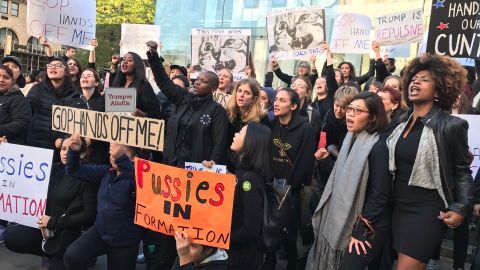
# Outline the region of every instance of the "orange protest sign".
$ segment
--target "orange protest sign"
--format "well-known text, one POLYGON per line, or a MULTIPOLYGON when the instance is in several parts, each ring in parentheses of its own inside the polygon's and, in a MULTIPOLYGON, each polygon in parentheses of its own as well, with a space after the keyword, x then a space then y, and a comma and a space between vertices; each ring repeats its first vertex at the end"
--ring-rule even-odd
POLYGON ((136 187, 136 210, 134 222, 143 227, 169 235, 174 235, 175 231, 181 232, 185 231, 191 238, 194 243, 228 249, 230 244, 230 235, 235 185, 235 176, 202 171, 194 171, 173 167, 136 158, 135 163, 136 187))

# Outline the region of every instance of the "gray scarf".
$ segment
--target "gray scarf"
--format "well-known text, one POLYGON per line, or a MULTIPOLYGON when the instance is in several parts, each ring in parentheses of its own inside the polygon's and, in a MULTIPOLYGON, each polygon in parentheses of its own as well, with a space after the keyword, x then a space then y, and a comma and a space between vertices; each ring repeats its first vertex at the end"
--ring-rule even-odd
POLYGON ((306 270, 331 270, 338 269, 343 252, 349 243, 353 227, 358 217, 362 213, 369 173, 368 162, 368 157, 374 144, 378 141, 378 136, 376 133, 372 135, 363 130, 355 139, 353 133, 348 132, 345 138, 339 155, 316 210, 312 218, 312 223, 315 235, 315 242, 310 251, 307 263, 306 270))

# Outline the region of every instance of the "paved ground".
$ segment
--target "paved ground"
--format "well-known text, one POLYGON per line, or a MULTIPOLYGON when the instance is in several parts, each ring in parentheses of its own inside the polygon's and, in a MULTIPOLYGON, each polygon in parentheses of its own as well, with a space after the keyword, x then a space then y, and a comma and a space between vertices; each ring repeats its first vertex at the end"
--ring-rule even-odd
MULTIPOLYGON (((8 250, 2 245, 0 247, 0 270, 39 270, 41 263, 41 259, 36 256, 26 255, 13 253, 8 250)), ((106 259, 104 255, 103 257, 99 257, 97 264, 89 270, 102 270, 106 269, 106 259)), ((452 270, 452 264, 450 260, 442 258, 442 270, 452 270)), ((138 264, 136 270, 146 270, 145 266, 138 264)), ((282 270, 279 266, 277 270, 282 270)))

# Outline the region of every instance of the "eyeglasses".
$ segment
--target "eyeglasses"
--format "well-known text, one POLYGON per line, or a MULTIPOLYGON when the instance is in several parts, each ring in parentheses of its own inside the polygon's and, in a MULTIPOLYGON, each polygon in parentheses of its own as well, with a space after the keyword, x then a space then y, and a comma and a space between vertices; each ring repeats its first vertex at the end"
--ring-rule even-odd
POLYGON ((48 64, 46 65, 48 69, 49 68, 57 68, 55 69, 65 68, 65 66, 63 64, 59 63, 55 64, 48 64))
POLYGON ((357 116, 363 112, 367 113, 370 111, 361 109, 358 108, 355 108, 351 106, 347 106, 346 110, 346 114, 347 112, 348 114, 352 112, 353 112, 354 115, 357 116))

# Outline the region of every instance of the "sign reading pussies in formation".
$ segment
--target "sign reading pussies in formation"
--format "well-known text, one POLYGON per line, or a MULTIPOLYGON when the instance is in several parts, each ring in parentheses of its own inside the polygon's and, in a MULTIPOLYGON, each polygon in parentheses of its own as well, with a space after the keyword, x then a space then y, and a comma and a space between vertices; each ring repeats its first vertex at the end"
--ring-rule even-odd
POLYGON ((267 29, 269 45, 269 50, 276 59, 295 59, 306 58, 311 55, 315 55, 323 52, 323 45, 322 43, 325 39, 325 13, 323 8, 306 7, 308 8, 299 8, 282 10, 272 14, 267 17, 267 29))

